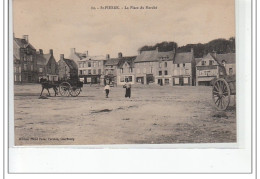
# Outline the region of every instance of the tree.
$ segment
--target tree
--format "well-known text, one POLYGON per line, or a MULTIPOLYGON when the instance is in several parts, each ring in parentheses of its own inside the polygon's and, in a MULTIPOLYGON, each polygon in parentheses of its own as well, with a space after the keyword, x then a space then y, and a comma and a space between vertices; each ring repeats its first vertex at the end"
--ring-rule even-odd
POLYGON ((158 47, 158 50, 162 52, 171 51, 175 48, 176 50, 177 48, 177 43, 175 42, 171 42, 163 41, 165 42, 158 43, 153 46, 150 46, 146 45, 138 49, 139 52, 145 51, 149 51, 154 50, 158 47))

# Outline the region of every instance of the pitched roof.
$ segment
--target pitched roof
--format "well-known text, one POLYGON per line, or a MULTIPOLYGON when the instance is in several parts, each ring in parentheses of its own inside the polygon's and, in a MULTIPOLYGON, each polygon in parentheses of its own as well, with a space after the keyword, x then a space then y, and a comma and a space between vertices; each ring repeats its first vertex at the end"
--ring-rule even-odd
POLYGON ((73 60, 67 59, 63 59, 66 64, 67 64, 70 69, 77 69, 77 66, 73 60))
POLYGON ((25 48, 29 47, 33 49, 35 49, 33 46, 24 39, 18 38, 14 38, 14 40, 18 45, 20 48, 25 48))
POLYGON ((191 52, 185 52, 181 53, 176 53, 175 60, 174 59, 174 64, 187 63, 191 63, 193 58, 193 53, 191 52))
POLYGON ((75 53, 80 59, 81 61, 81 59, 86 58, 86 54, 84 53, 75 52, 75 53))
POLYGON ((174 52, 173 51, 169 51, 167 52, 158 52, 158 58, 160 59, 161 58, 165 58, 171 60, 175 59, 174 58, 174 52))
POLYGON ((195 58, 196 65, 203 59, 201 58, 195 58))
POLYGON ((236 62, 236 54, 234 53, 229 53, 225 54, 216 54, 216 58, 220 64, 221 63, 222 63, 223 60, 227 61, 226 62, 226 64, 235 64, 236 62))
POLYGON ((105 66, 117 66, 119 63, 120 59, 118 58, 111 58, 105 61, 105 66))
POLYGON ((156 50, 152 50, 154 51, 142 51, 141 54, 136 57, 135 62, 145 62, 158 61, 158 51, 156 50))
POLYGON ((48 62, 51 56, 51 54, 43 54, 43 56, 47 61, 48 62))
POLYGON ((129 64, 130 67, 134 67, 134 61, 136 58, 136 56, 130 56, 128 57, 123 57, 118 59, 120 59, 119 62, 118 67, 121 68, 122 68, 122 67, 125 63, 125 62, 129 64))
POLYGON ((46 65, 48 61, 46 61, 48 60, 44 58, 43 54, 41 54, 37 53, 36 55, 36 59, 37 65, 46 65))
POLYGON ((161 59, 171 60, 175 59, 174 58, 175 53, 173 51, 163 52, 159 52, 156 50, 152 50, 154 51, 142 51, 141 54, 136 57, 135 62, 148 62, 157 61, 161 59))
POLYGON ((88 56, 84 58, 83 58, 79 61, 90 60, 104 60, 105 58, 105 57, 101 55, 99 56, 88 56))

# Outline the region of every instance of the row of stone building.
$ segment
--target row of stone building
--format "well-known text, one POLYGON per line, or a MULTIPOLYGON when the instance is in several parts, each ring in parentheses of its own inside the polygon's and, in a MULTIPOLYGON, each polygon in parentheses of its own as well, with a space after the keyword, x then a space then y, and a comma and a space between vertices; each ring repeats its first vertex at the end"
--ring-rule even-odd
POLYGON ((58 62, 55 60, 52 49, 45 55, 40 48, 38 52, 29 42, 27 35, 22 38, 14 38, 14 80, 16 83, 27 82, 39 82, 40 78, 45 78, 51 81, 66 80, 70 78, 78 78, 86 84, 103 84, 107 82, 111 84, 116 84, 120 85, 128 81, 133 84, 148 84, 171 85, 178 85, 182 86, 187 85, 210 85, 210 81, 214 78, 220 76, 220 67, 224 67, 228 75, 231 74, 235 74, 235 53, 223 54, 210 53, 202 58, 194 58, 193 48, 188 52, 179 53, 174 50, 166 52, 161 52, 157 49, 149 51, 142 51, 136 56, 124 56, 120 51, 117 58, 110 58, 109 54, 105 55, 95 56, 89 55, 88 51, 82 53, 76 52, 76 48, 71 48, 70 54, 68 58, 64 58, 62 53, 58 62))

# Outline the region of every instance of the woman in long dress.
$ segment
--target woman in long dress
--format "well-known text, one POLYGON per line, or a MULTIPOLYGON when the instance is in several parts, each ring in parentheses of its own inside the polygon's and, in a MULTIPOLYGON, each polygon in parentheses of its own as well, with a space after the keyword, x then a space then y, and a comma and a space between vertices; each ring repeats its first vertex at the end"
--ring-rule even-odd
POLYGON ((125 89, 126 87, 125 98, 129 97, 130 99, 131 95, 131 85, 128 81, 128 79, 126 79, 126 84, 124 85, 125 89))

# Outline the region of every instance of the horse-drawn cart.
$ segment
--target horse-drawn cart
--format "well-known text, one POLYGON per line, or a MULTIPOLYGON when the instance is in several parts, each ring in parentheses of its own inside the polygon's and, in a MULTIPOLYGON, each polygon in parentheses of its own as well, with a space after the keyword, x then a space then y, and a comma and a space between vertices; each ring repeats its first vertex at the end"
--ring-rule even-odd
POLYGON ((213 81, 212 98, 216 108, 219 110, 226 110, 230 103, 230 99, 231 95, 236 95, 236 76, 234 75, 227 75, 221 78, 217 78, 213 81))
POLYGON ((61 83, 59 86, 59 92, 61 96, 70 96, 75 97, 79 95, 82 90, 81 89, 83 86, 83 82, 79 81, 75 81, 69 80, 71 81, 66 81, 61 83))
POLYGON ((58 95, 58 91, 59 92, 61 96, 70 96, 75 97, 79 95, 82 90, 83 84, 84 83, 76 79, 72 79, 60 82, 61 81, 55 82, 51 81, 47 81, 47 79, 41 79, 40 81, 42 88, 42 90, 40 96, 42 96, 42 93, 45 88, 48 91, 49 97, 50 95, 49 89, 51 88, 54 90, 55 94, 55 96, 58 95))

